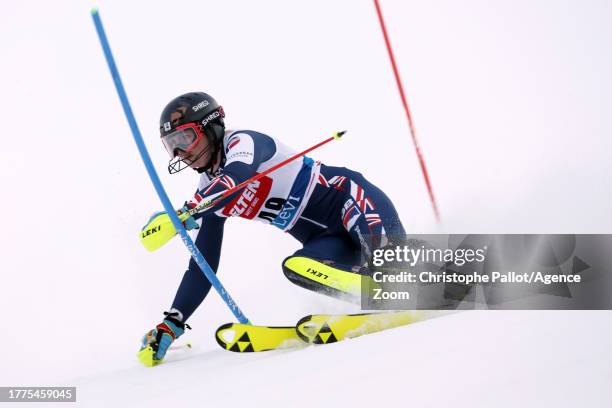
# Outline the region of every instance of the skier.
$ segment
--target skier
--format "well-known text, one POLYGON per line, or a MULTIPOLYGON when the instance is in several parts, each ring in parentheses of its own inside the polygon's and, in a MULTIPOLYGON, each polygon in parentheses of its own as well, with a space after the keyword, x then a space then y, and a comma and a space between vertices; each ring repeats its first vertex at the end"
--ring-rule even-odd
MULTIPOLYGON (((388 237, 402 237, 405 233, 396 210, 388 197, 359 173, 342 167, 330 167, 305 156, 281 167, 217 203, 212 207, 182 221, 187 230, 199 229, 195 243, 215 274, 219 265, 224 225, 227 218, 234 216, 257 220, 275 226, 288 233, 302 243, 303 247, 283 261, 282 270, 290 281, 302 287, 336 297, 359 296, 362 266, 375 249, 391 244, 388 237)), ((171 174, 189 167, 201 174, 197 192, 178 213, 194 208, 209 196, 227 190, 294 155, 294 151, 270 136, 251 130, 226 130, 223 109, 210 95, 200 92, 191 92, 173 99, 163 110, 160 121, 161 140, 170 156, 168 169, 171 174)), ((144 336, 141 350, 150 345, 155 350, 154 361, 161 362, 172 342, 184 333, 186 322, 210 291, 212 286, 191 258, 170 310, 165 312, 163 321, 144 336)), ((161 216, 168 217, 166 213, 155 213, 149 222, 161 216)))

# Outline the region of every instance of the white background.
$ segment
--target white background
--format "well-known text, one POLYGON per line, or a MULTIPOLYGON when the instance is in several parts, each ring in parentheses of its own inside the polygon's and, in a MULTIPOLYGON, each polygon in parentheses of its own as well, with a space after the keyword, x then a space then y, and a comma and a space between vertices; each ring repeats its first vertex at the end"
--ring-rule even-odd
MULTIPOLYGON (((212 335, 216 326, 234 319, 214 292, 191 319, 192 356, 169 356, 167 363, 150 371, 138 365, 135 356, 141 336, 161 319, 161 312, 169 307, 189 258, 179 239, 151 255, 140 246, 137 236, 148 215, 161 207, 135 148, 88 12, 98 5, 137 120, 167 191, 177 207, 193 193, 198 177, 191 170, 170 177, 166 171, 167 155, 158 139, 158 116, 167 102, 181 93, 200 90, 212 94, 225 107, 228 125, 263 131, 301 150, 344 128, 350 130, 345 139, 311 154, 327 164, 347 166, 360 171, 392 197, 408 232, 567 233, 608 233, 612 230, 610 174, 612 86, 611 31, 612 4, 608 1, 382 1, 382 7, 444 223, 436 225, 411 141, 372 0, 120 2, 111 0, 94 3, 25 1, 3 4, 0 12, 1 170, 0 305, 3 315, 0 337, 0 385, 79 385, 81 405, 108 405, 111 400, 147 404, 157 401, 212 404, 217 402, 280 403, 373 403, 406 400, 416 406, 574 405, 609 406, 611 397, 600 388, 611 380, 609 312, 495 312, 453 315, 348 343, 296 352, 240 357, 218 349, 212 335), (311 376, 324 383, 303 401, 299 399, 311 376), (396 385, 387 393, 382 385, 396 385)), ((351 311, 350 307, 302 290, 283 278, 280 261, 299 247, 296 240, 262 224, 231 219, 227 224, 219 278, 255 324, 292 324, 304 313, 351 311)))

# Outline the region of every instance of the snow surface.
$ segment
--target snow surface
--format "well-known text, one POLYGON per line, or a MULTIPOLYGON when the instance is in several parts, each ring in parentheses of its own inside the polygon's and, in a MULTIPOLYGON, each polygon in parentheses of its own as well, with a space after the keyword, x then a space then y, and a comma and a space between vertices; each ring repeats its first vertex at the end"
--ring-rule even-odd
MULTIPOLYGON (((503 406, 611 406, 609 387, 612 377, 610 312, 461 312, 336 345, 254 355, 236 355, 219 349, 212 336, 216 326, 234 319, 217 295, 211 294, 189 322, 195 328, 185 336, 195 349, 172 353, 165 364, 150 370, 139 365, 135 356, 141 336, 156 324, 169 306, 188 260, 179 240, 150 255, 140 245, 136 236, 141 226, 160 205, 135 149, 89 15, 89 1, 23 1, 4 4, 0 16, 0 106, 4 168, 0 175, 4 220, 0 243, 0 307, 4 316, 0 339, 0 386, 77 385, 79 406, 203 406, 250 406, 375 405, 480 407, 503 406)), ((371 1, 247 1, 123 2, 107 0, 97 2, 132 106, 163 182, 177 207, 193 192, 198 177, 188 171, 171 177, 165 171, 167 155, 157 139, 158 115, 168 100, 185 91, 205 90, 222 102, 231 125, 264 131, 297 148, 306 148, 338 129, 349 129, 345 141, 325 147, 312 156, 327 163, 358 169, 392 197, 409 232, 608 233, 612 230, 610 175, 612 84, 610 1, 528 0, 505 2, 440 0, 429 2, 381 0, 444 224, 435 223, 371 1)), ((288 325, 305 314, 352 312, 354 307, 301 290, 283 278, 280 261, 299 247, 291 237, 258 223, 230 220, 226 228, 220 279, 255 324, 288 325)))

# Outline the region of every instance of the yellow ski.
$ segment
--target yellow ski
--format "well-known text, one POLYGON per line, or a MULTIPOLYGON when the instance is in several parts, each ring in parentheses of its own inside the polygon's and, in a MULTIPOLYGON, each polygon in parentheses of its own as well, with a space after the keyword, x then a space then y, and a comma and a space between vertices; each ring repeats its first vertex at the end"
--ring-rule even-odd
POLYGON ((277 327, 257 326, 245 324, 233 323, 229 323, 223 325, 217 329, 215 336, 218 344, 224 349, 235 352, 255 352, 280 349, 294 348, 307 345, 300 338, 296 332, 295 326, 283 327, 277 327))
POLYGON ((422 315, 416 311, 401 311, 377 313, 332 315, 319 314, 306 316, 299 321, 296 326, 280 327, 257 326, 235 323, 225 324, 218 328, 215 335, 218 344, 223 348, 230 351, 242 353, 247 352, 255 352, 303 347, 309 344, 328 344, 413 323, 422 319, 422 315))
POLYGON ((296 330, 301 339, 307 343, 320 344, 327 344, 381 331, 413 323, 419 321, 421 317, 420 313, 413 311, 401 311, 397 312, 369 313, 364 314, 344 315, 311 315, 303 318, 296 324, 296 330))

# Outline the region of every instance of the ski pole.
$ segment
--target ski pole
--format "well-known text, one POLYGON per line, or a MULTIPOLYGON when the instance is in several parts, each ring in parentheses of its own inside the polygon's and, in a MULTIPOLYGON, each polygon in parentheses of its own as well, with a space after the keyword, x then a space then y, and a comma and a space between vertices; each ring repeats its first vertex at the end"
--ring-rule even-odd
POLYGON ((220 295, 240 323, 247 324, 251 324, 249 320, 234 301, 221 283, 187 233, 177 215, 166 193, 152 162, 132 111, 116 65, 110 47, 98 10, 94 8, 91 13, 102 48, 127 120, 130 126, 132 134, 150 178, 159 197, 176 230, 181 236, 184 243, 202 272, 216 290, 220 295))
POLYGON ((333 140, 339 140, 347 132, 345 131, 334 132, 333 136, 332 136, 301 152, 296 154, 260 173, 244 181, 232 188, 215 194, 202 203, 185 213, 186 214, 193 215, 206 209, 218 201, 223 199, 272 172, 284 166, 298 158, 303 156, 309 152, 333 140))

